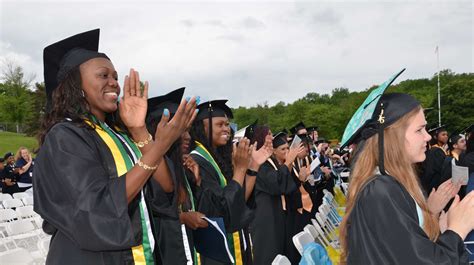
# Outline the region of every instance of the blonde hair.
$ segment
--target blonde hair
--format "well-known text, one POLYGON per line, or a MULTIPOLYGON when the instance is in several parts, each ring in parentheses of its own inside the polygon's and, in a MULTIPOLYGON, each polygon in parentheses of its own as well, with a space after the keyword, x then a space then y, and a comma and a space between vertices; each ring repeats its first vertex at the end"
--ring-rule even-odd
POLYGON ((22 150, 26 150, 29 154, 29 152, 28 148, 24 147, 20 147, 17 151, 15 155, 15 161, 18 161, 21 157, 22 159, 21 152, 22 150))
MULTIPOLYGON (((406 144, 405 134, 408 126, 416 114, 421 110, 421 106, 418 106, 390 126, 384 130, 384 162, 385 170, 401 184, 415 200, 422 210, 423 214, 424 224, 423 229, 428 236, 432 241, 436 241, 440 233, 437 220, 432 216, 429 210, 424 196, 421 190, 417 175, 415 169, 415 165, 411 162, 406 154, 405 148, 406 144)), ((346 208, 346 213, 341 224, 340 231, 340 239, 342 251, 341 258, 341 264, 346 264, 349 253, 348 245, 347 232, 350 225, 349 218, 357 200, 357 196, 368 182, 375 177, 374 172, 379 163, 378 146, 378 133, 368 139, 360 151, 351 172, 350 184, 346 208)))

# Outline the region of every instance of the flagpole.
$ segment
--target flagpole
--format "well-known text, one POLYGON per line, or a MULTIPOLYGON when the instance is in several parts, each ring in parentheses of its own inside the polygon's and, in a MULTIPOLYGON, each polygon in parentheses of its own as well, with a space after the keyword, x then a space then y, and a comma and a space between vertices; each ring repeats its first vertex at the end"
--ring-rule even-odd
POLYGON ((440 92, 440 78, 439 61, 439 48, 437 45, 436 49, 437 57, 437 68, 438 72, 437 77, 438 95, 438 122, 439 122, 438 126, 441 126, 441 109, 440 92))

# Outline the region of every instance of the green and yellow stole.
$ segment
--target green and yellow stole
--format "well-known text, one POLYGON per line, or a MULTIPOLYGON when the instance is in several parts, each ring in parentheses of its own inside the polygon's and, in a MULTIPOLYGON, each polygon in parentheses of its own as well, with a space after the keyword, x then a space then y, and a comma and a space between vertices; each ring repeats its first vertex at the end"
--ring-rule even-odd
MULTIPOLYGON (((223 188, 227 185, 227 181, 224 176, 221 170, 212 156, 206 148, 200 143, 196 141, 196 147, 191 153, 197 154, 201 156, 209 162, 217 173, 218 173, 220 186, 223 188)), ((234 259, 236 265, 242 265, 243 263, 240 242, 240 236, 238 231, 233 233, 227 233, 227 240, 229 247, 234 259)))
MULTIPOLYGON (((85 122, 95 129, 95 131, 104 142, 110 150, 114 160, 118 177, 125 175, 135 164, 142 155, 138 148, 130 139, 126 134, 117 129, 115 131, 106 124, 93 118, 93 126, 91 121, 87 120, 85 122)), ((146 265, 150 265, 154 264, 153 251, 155 241, 153 235, 151 228, 151 223, 144 197, 143 191, 141 190, 139 206, 140 208, 141 226, 143 238, 142 239, 142 244, 132 247, 131 250, 135 264, 146 265)))

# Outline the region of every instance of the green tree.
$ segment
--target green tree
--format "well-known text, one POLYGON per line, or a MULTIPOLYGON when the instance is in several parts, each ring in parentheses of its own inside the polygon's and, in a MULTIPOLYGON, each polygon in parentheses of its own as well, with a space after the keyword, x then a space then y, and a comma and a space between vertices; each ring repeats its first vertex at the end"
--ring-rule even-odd
POLYGON ((13 123, 16 125, 16 132, 21 132, 20 128, 31 115, 31 97, 30 92, 28 89, 34 77, 26 78, 22 67, 17 65, 11 61, 4 61, 0 78, 2 82, 1 86, 0 103, 0 116, 3 121, 13 123))

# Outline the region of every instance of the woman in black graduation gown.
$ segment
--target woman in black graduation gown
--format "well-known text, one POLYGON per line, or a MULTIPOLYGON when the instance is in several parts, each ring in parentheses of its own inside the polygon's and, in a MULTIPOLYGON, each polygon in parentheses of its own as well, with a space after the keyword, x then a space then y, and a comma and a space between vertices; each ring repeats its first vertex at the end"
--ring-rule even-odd
MULTIPOLYGON (((255 186, 255 200, 256 206, 255 217, 252 222, 250 227, 253 245, 253 252, 254 264, 270 264, 278 253, 287 256, 285 249, 285 244, 293 244, 293 242, 286 242, 286 227, 285 222, 286 212, 286 202, 283 196, 295 191, 297 187, 293 180, 289 170, 292 166, 292 162, 300 150, 296 148, 289 150, 288 144, 286 140, 286 134, 280 133, 275 136, 273 140, 274 154, 259 168, 255 186)), ((255 139, 258 143, 257 148, 262 145, 265 137, 270 131, 268 127, 264 126, 258 126, 255 131, 255 139)))
MULTIPOLYGON (((223 217, 226 231, 228 235, 228 244, 234 258, 235 264, 252 264, 251 243, 247 229, 254 215, 250 205, 247 201, 251 202, 252 193, 255 183, 255 179, 260 166, 272 153, 272 144, 271 135, 267 138, 264 146, 258 150, 250 145, 250 141, 245 138, 240 141, 233 151, 229 119, 233 117, 231 109, 225 104, 227 100, 217 100, 203 103, 198 106, 199 113, 190 131, 192 139, 191 156, 199 166, 199 170, 201 178, 201 193, 196 209, 209 217, 223 217)), ((201 255, 201 261, 203 265, 216 264, 226 264, 201 255)))
MULTIPOLYGON (((189 140, 186 143, 186 139, 190 139, 189 133, 185 131, 178 140, 176 140, 166 154, 166 162, 173 180, 174 188, 172 192, 165 192, 159 183, 152 178, 148 182, 145 188, 154 222, 154 234, 157 239, 156 244, 157 248, 155 252, 156 259, 161 261, 162 264, 184 264, 197 263, 197 257, 194 247, 191 229, 203 227, 207 227, 207 222, 201 218, 203 214, 195 211, 194 206, 194 197, 190 188, 189 182, 194 181, 194 176, 192 172, 184 169, 183 153, 189 153, 189 140), (193 177, 190 179, 187 178, 186 174, 193 177)), ((172 117, 176 112, 183 96, 185 87, 173 91, 165 95, 148 99, 148 108, 146 122, 148 130, 153 134, 156 130, 157 123, 159 123, 165 109, 169 111, 172 117)))
MULTIPOLYGON (((353 142, 358 143, 358 150, 353 163, 346 212, 340 230, 340 239, 343 251, 341 259, 341 264, 467 264, 467 255, 463 242, 466 235, 474 226, 474 193, 467 196, 460 202, 458 195, 447 214, 447 229, 439 229, 446 226, 438 218, 442 209, 449 199, 444 199, 441 207, 435 207, 426 201, 414 170, 414 164, 424 160, 426 143, 431 138, 425 129, 426 123, 423 111, 419 102, 407 94, 394 93, 384 95, 372 102, 375 106, 374 112, 369 114, 367 121, 361 121, 354 116, 346 130, 344 146, 353 142), (350 124, 365 124, 355 130, 350 124)), ((368 107, 364 104, 361 108, 368 107)))
POLYGON ((152 176, 168 191, 172 190, 172 183, 162 159, 165 152, 177 138, 176 133, 184 131, 192 119, 195 112, 195 99, 182 103, 177 113, 171 121, 166 114, 158 126, 154 142, 145 127, 147 104, 148 83, 141 91, 138 73, 131 68, 129 76, 125 77, 123 98, 117 106, 117 101, 120 91, 114 66, 105 54, 97 52, 99 29, 76 35, 46 47, 44 51, 45 82, 48 99, 40 137, 40 149, 36 161, 34 183, 34 209, 44 219, 43 228, 52 235, 46 264, 155 264, 153 253, 154 240, 147 205, 142 190, 144 183, 152 176))

